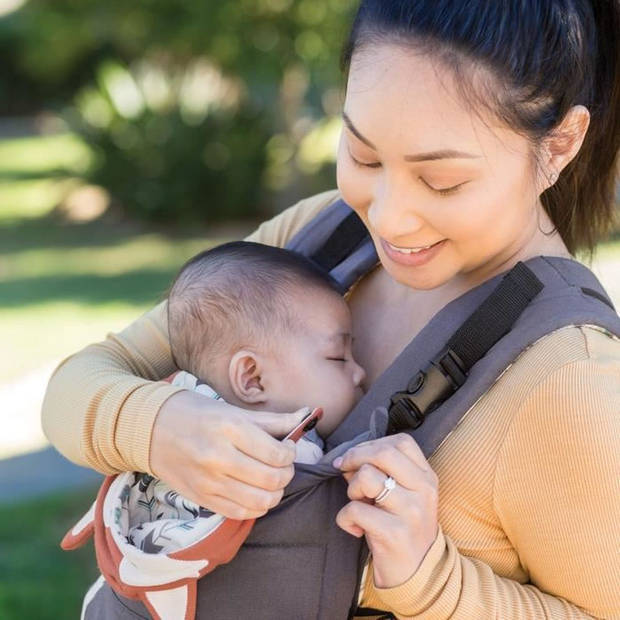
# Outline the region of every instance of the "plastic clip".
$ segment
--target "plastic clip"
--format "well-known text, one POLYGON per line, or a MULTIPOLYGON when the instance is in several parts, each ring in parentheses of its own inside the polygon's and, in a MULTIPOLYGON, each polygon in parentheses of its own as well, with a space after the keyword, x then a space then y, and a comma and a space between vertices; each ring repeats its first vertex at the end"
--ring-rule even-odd
POLYGON ((388 411, 389 415, 388 434, 393 434, 408 429, 416 429, 423 423, 427 415, 449 398, 466 381, 467 375, 464 369, 464 365, 457 354, 451 348, 446 348, 431 361, 424 369, 420 371, 409 381, 406 390, 397 392, 391 396, 388 411))

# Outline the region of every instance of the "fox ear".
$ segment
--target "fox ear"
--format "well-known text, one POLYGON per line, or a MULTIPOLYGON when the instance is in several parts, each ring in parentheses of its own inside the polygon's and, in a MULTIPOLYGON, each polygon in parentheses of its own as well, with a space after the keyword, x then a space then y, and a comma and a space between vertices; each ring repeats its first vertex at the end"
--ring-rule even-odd
POLYGON ((264 387, 262 383, 262 376, 263 370, 260 356, 248 350, 241 350, 234 354, 229 365, 229 380, 233 391, 236 397, 241 401, 250 404, 260 404, 266 402, 266 396, 264 387))
POLYGON ((72 529, 68 531, 61 542, 61 548, 65 550, 72 550, 80 547, 85 544, 94 532, 94 524, 96 500, 91 506, 88 512, 74 525, 72 529))

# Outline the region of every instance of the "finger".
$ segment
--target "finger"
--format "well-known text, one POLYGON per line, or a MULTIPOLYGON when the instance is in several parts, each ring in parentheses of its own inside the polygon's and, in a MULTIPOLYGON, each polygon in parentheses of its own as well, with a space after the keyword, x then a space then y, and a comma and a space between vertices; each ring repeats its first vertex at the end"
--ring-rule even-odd
POLYGON ((257 514, 264 514, 279 503, 283 494, 283 489, 273 490, 266 490, 255 486, 252 481, 248 484, 226 475, 197 477, 189 483, 191 497, 199 497, 199 504, 213 510, 212 506, 208 504, 206 498, 219 497, 238 505, 242 508, 257 514))
POLYGON ((293 413, 250 412, 245 412, 249 420, 274 437, 283 437, 300 423, 311 411, 309 407, 304 407, 293 413))
POLYGON ((265 514, 270 509, 278 505, 283 495, 283 489, 275 491, 269 491, 252 486, 231 478, 225 478, 215 485, 212 494, 226 499, 234 498, 233 501, 244 509, 257 513, 265 514))
POLYGON ((359 537, 364 534, 370 537, 374 538, 375 542, 380 542, 388 537, 391 529, 395 526, 396 522, 395 517, 384 511, 368 503, 357 501, 352 501, 342 508, 336 516, 336 523, 340 528, 354 536, 359 537))
POLYGON ((345 453, 341 462, 336 465, 343 471, 355 471, 359 469, 365 464, 370 464, 383 471, 386 475, 391 476, 404 487, 414 489, 419 487, 421 478, 432 471, 424 458, 422 467, 419 458, 414 460, 409 454, 404 453, 402 449, 392 442, 375 441, 362 446, 356 446, 345 453))
POLYGON ((239 520, 258 518, 264 515, 268 511, 264 510, 253 510, 239 504, 233 500, 215 495, 207 495, 196 498, 189 496, 187 497, 200 505, 210 510, 227 518, 239 520))
POLYGON ((292 464, 281 467, 276 467, 268 465, 249 456, 240 451, 236 451, 229 458, 225 472, 230 478, 257 488, 269 491, 276 491, 284 489, 294 476, 295 470, 292 464))
MULTIPOLYGON (((293 463, 296 455, 295 444, 291 440, 281 441, 273 437, 262 428, 254 423, 255 418, 249 414, 231 421, 226 433, 236 448, 251 458, 274 467, 288 467, 293 463)), ((276 414, 286 416, 290 414, 276 414)))
MULTIPOLYGON (((411 436, 404 433, 399 434, 361 443, 347 451, 342 457, 342 462, 346 462, 346 457, 350 458, 357 453, 362 454, 374 451, 396 449, 406 456, 421 469, 424 471, 430 470, 430 466, 424 455, 416 442, 411 436)), ((342 465, 336 465, 338 468, 342 465)))
POLYGON ((387 478, 386 474, 369 464, 364 464, 358 471, 353 474, 349 483, 347 492, 349 499, 360 501, 366 499, 374 500, 384 489, 387 478))

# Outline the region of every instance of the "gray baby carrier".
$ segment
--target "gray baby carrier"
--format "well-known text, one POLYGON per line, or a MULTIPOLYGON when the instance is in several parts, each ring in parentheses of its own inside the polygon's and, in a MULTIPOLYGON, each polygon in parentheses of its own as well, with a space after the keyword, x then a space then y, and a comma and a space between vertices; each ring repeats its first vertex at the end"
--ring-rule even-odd
MULTIPOLYGON (((524 349, 549 333, 568 325, 594 325, 620 337, 620 320, 597 278, 584 266, 570 259, 535 257, 465 293, 438 312, 386 370, 336 431, 328 439, 326 457, 316 465, 296 464, 296 474, 279 505, 258 521, 235 558, 198 581, 196 618, 224 620, 310 619, 337 620, 375 613, 357 609, 358 586, 367 554, 364 542, 343 532, 335 525, 335 516, 347 501, 345 480, 330 462, 352 444, 387 433, 408 432, 415 438, 428 458, 474 404, 524 349)), ((344 291, 376 265, 378 258, 364 224, 342 200, 324 210, 289 242, 288 248, 304 254, 332 275, 344 291)), ((89 620, 150 618, 143 603, 120 597, 106 584, 87 606, 85 617, 89 620)))

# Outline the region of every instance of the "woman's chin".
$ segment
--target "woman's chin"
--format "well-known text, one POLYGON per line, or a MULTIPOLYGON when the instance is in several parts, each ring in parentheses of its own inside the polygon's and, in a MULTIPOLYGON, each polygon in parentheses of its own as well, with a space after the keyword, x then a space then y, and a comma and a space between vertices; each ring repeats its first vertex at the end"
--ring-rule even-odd
POLYGON ((447 282, 451 278, 443 278, 436 276, 430 275, 424 278, 417 277, 413 278, 405 274, 396 274, 390 273, 394 280, 403 285, 415 290, 430 290, 438 288, 447 282))
POLYGON ((380 256, 381 264, 388 274, 397 282, 412 289, 419 290, 431 290, 442 286, 452 279, 459 271, 455 269, 451 269, 443 260, 440 264, 429 264, 422 267, 410 267, 396 264, 387 257, 380 256))

